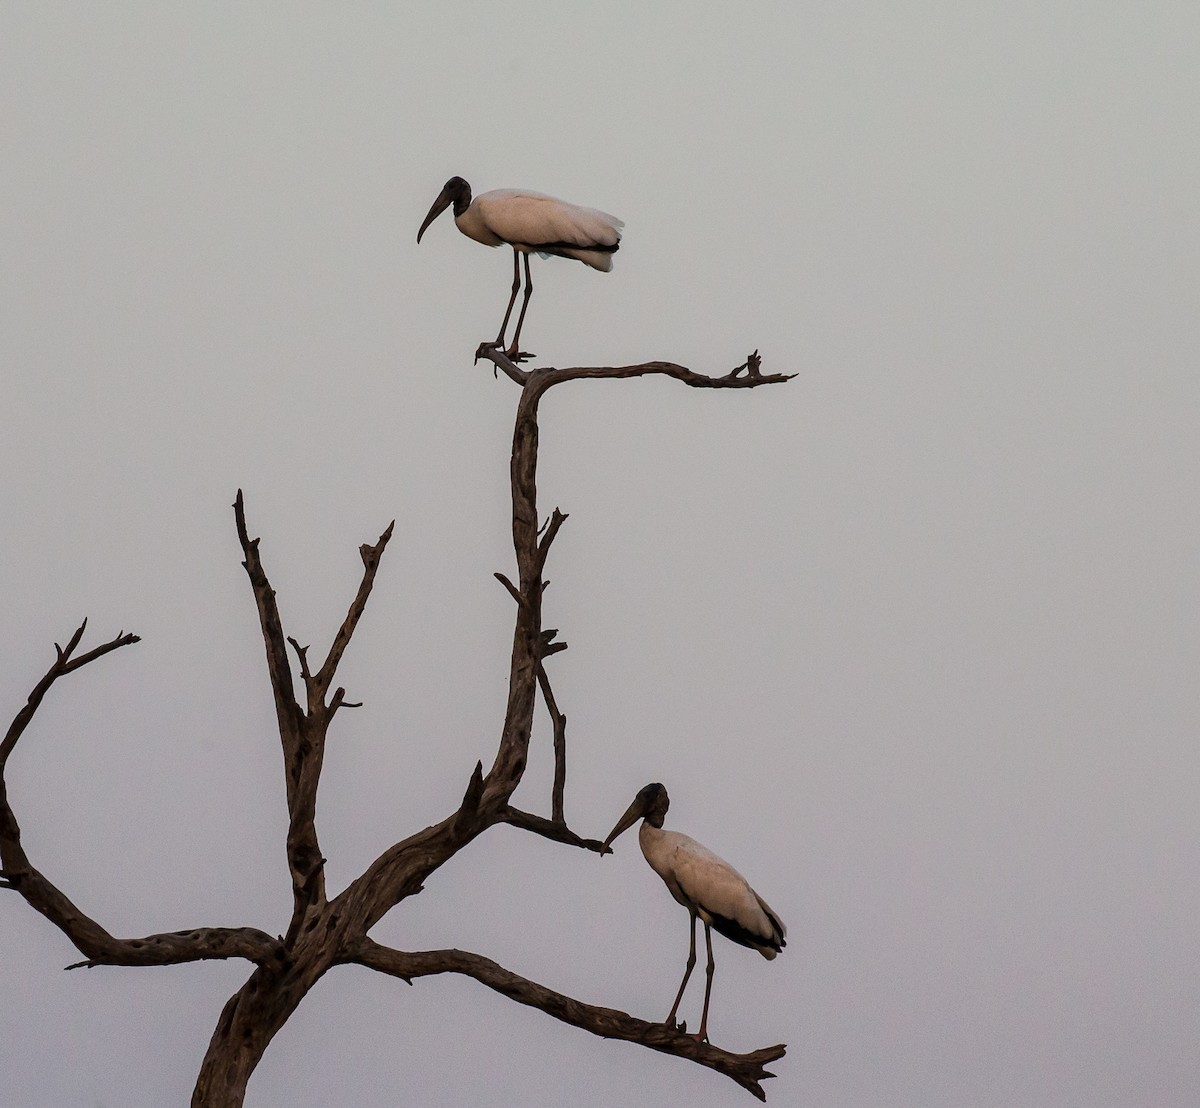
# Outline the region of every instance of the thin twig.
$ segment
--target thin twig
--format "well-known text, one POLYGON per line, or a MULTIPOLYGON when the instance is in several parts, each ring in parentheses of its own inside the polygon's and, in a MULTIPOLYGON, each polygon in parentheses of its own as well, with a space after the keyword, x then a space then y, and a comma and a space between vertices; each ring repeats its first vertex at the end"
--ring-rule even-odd
POLYGON ((374 546, 365 544, 359 547, 364 567, 364 574, 357 593, 332 643, 327 657, 316 678, 318 686, 322 692, 330 686, 342 656, 352 637, 365 608, 384 551, 393 533, 395 522, 393 519, 374 546))
POLYGON ((544 567, 552 544, 562 526, 569 517, 569 513, 562 513, 556 506, 541 537, 537 549, 538 553, 537 566, 539 574, 544 567))
POLYGON ((43 699, 46 693, 58 678, 76 670, 119 648, 139 642, 141 638, 135 634, 121 632, 111 640, 96 647, 75 658, 70 657, 81 640, 88 623, 84 619, 64 648, 55 643, 56 659, 30 693, 26 704, 20 709, 10 725, 0 746, 0 772, 2 772, 9 756, 43 699))
POLYGON ((522 607, 528 607, 528 603, 517 588, 502 572, 495 572, 493 575, 506 589, 515 601, 522 607))

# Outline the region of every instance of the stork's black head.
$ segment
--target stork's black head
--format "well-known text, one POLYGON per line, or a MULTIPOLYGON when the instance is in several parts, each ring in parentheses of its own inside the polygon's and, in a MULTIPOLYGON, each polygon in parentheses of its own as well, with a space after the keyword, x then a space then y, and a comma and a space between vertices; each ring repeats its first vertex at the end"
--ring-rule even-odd
POLYGON ((651 783, 641 789, 605 841, 602 855, 617 837, 639 819, 643 818, 653 826, 661 828, 670 803, 666 788, 660 783, 651 783))
POLYGON ((471 202, 472 195, 469 183, 461 177, 455 176, 448 180, 426 216, 418 232, 417 241, 419 243, 424 232, 437 216, 453 203, 453 213, 456 218, 466 211, 471 202))
POLYGON ((636 802, 642 806, 644 816, 653 826, 661 827, 669 807, 669 796, 663 784, 655 782, 644 786, 637 795, 636 802))
POLYGON ((448 180, 443 189, 443 194, 449 197, 454 205, 454 215, 459 215, 469 206, 472 196, 471 185, 463 178, 456 175, 448 180))

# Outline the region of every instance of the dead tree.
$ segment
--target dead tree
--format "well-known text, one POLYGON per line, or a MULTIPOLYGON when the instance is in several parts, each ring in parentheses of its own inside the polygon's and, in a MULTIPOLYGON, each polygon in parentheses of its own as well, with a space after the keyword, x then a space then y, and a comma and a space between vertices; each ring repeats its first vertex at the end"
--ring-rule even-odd
POLYGON ((97 647, 78 653, 87 622, 79 626, 34 688, 0 744, 0 886, 17 894, 62 931, 84 956, 67 969, 98 966, 155 966, 215 959, 244 958, 254 967, 245 983, 224 1005, 202 1064, 191 1101, 193 1108, 234 1108, 242 1104, 249 1079, 268 1045, 316 982, 333 967, 355 963, 404 980, 444 973, 463 974, 514 1000, 602 1037, 620 1039, 685 1058, 724 1074, 764 1101, 765 1065, 785 1054, 782 1043, 743 1054, 727 1052, 671 1026, 576 1000, 515 974, 483 956, 459 950, 402 951, 369 939, 370 929, 401 902, 420 892, 442 864, 495 824, 508 824, 569 846, 601 852, 602 843, 571 831, 564 814, 566 718, 554 698, 545 660, 567 647, 543 622, 544 571, 551 546, 568 516, 556 508, 540 527, 536 496, 539 400, 554 385, 585 378, 625 378, 658 373, 697 388, 740 389, 785 382, 788 376, 762 373, 757 352, 725 376, 709 377, 670 362, 651 362, 632 366, 523 369, 495 348, 479 351, 520 386, 511 459, 512 525, 517 579, 496 573, 517 607, 507 704, 495 758, 489 769, 473 767, 460 805, 439 822, 394 843, 344 889, 329 898, 317 830, 316 799, 328 730, 340 710, 356 707, 335 682, 336 671, 365 608, 392 526, 373 544, 359 547, 365 571, 356 595, 320 666, 310 663, 309 649, 286 635, 259 550, 259 539, 249 535, 240 490, 234 505, 236 528, 260 620, 282 747, 289 819, 286 848, 294 901, 289 927, 282 937, 250 927, 209 927, 137 938, 117 938, 85 914, 33 864, 25 851, 4 778, 8 758, 56 681, 139 638, 124 631, 97 647), (549 818, 517 809, 509 802, 526 766, 535 705, 539 691, 552 719, 555 768, 549 818))

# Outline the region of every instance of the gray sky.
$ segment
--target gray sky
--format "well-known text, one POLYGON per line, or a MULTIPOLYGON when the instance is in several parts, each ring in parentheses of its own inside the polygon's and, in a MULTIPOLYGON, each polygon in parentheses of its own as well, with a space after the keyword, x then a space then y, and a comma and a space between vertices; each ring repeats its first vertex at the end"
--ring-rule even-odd
MULTIPOLYGON (((628 225, 613 274, 534 259, 536 290, 523 338, 550 365, 668 359, 722 373, 759 347, 767 369, 800 373, 786 388, 725 395, 654 381, 575 383, 544 403, 541 503, 572 514, 553 551, 547 619, 572 645, 552 662, 556 694, 570 718, 569 820, 602 835, 647 780, 668 784, 669 820, 736 864, 789 923, 790 947, 773 964, 718 938, 711 1036, 737 1051, 787 1041, 771 1102, 846 1107, 1194 1105, 1200 1097, 1198 639, 1198 404, 1200 8, 1186 3, 747 4, 563 3, 84 5, 40 1, 0 7, 0 261, 5 429, 0 439, 0 706, 9 719, 83 614, 97 642, 124 627, 145 639, 58 686, 10 764, 13 799, 33 861, 110 930, 125 935, 219 923, 283 930, 290 905, 279 750, 251 594, 240 565, 230 505, 240 485, 290 632, 323 651, 358 582, 357 546, 398 520, 370 607, 340 674, 363 710, 340 717, 328 753, 318 821, 334 891, 391 842, 446 814, 499 734, 513 611, 491 573, 509 568, 507 461, 516 387, 470 361, 504 309, 511 259, 465 240, 444 217, 417 247, 415 229, 446 178, 532 188, 618 213, 628 225)), ((748 1095, 710 1071, 570 1029, 466 980, 397 981, 348 970, 327 976, 273 1044, 251 1084, 248 1105, 745 1105, 748 1095)), ((652 1018, 665 1016, 686 956, 686 918, 627 838, 606 861, 500 828, 460 855, 374 932, 402 948, 460 945, 569 994, 652 1018)), ((185 1104, 221 1006, 247 974, 243 963, 63 974, 74 949, 13 895, 0 896, 0 1038, 7 1103, 38 1108, 185 1104)), ((551 756, 542 716, 521 802, 548 811, 551 756)), ((698 1020, 699 980, 683 1013, 698 1020)))

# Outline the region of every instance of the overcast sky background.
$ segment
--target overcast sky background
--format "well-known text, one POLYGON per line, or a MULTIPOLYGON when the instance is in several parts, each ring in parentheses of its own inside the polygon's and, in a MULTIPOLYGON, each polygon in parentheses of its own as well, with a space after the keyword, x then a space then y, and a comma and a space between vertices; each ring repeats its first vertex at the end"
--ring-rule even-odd
MULTIPOLYGON (((603 835, 646 781, 667 783, 674 826, 737 865, 789 924, 789 949, 773 964, 718 938, 711 1037, 734 1051, 788 1042, 770 1102, 847 1108, 1191 1106, 1200 1101, 1198 478, 1200 8, 1193 3, 731 3, 485 4, 63 4, 45 0, 0 6, 0 297, 4 422, 0 443, 0 715, 9 720, 83 615, 92 645, 126 628, 144 639, 56 686, 10 763, 11 795, 32 861, 116 935, 234 924, 284 931, 290 904, 279 749, 257 622, 229 508, 240 486, 290 633, 323 654, 362 573, 356 548, 398 520, 369 608, 339 676, 362 710, 339 716, 329 745, 318 819, 332 893, 388 845, 452 810, 476 761, 494 755, 506 689, 513 605, 491 573, 511 570, 507 470, 516 387, 470 357, 495 330, 509 290, 510 256, 467 241, 444 216, 417 247, 415 230, 446 178, 535 189, 617 213, 628 225, 613 274, 534 259, 535 294, 522 338, 543 364, 616 364, 662 357, 721 374, 759 347, 766 369, 800 374, 788 386, 734 393, 690 390, 667 381, 579 382, 554 391, 542 407, 541 507, 571 513, 550 560, 546 618, 572 645, 550 668, 570 729, 569 821, 583 834, 603 835)), ((746 1105, 749 1096, 712 1071, 569 1028, 461 978, 400 982, 348 969, 327 975, 274 1042, 250 1085, 248 1105, 746 1105)), ((500 828, 473 844, 374 931, 404 949, 459 945, 582 999, 661 1019, 684 967, 687 920, 627 837, 609 860, 500 828)), ((149 1108, 186 1103, 221 1006, 248 974, 244 963, 61 972, 77 952, 14 894, 0 895, 0 1041, 5 1103, 33 1108, 149 1108)), ((542 713, 520 802, 549 811, 550 736, 542 713)), ((704 988, 697 978, 681 1013, 695 1025, 704 988)))

